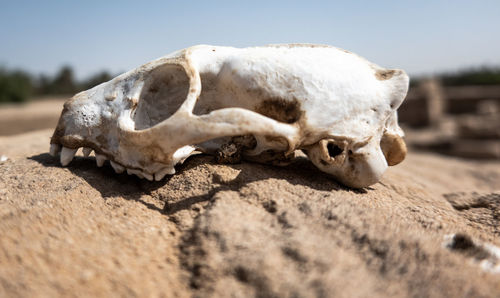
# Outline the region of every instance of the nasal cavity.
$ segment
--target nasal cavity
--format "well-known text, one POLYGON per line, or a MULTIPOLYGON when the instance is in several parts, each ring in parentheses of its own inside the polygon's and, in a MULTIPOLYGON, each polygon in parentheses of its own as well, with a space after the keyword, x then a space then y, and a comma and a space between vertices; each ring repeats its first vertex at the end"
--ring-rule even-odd
POLYGON ((135 123, 135 130, 141 130, 149 128, 167 119, 175 113, 186 99, 189 89, 189 78, 182 66, 173 64, 164 64, 152 70, 146 77, 145 83, 140 96, 137 107, 132 117, 135 123))
POLYGON ((327 148, 329 156, 332 158, 333 158, 339 155, 343 152, 343 149, 331 142, 327 144, 327 148))

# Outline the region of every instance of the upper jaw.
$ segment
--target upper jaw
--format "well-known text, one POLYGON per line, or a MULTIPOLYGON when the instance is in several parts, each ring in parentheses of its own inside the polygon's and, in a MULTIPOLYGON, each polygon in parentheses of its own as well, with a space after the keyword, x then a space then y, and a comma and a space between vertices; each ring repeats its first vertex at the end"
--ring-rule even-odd
POLYGON ((161 149, 158 145, 154 143, 154 138, 144 138, 145 134, 134 134, 138 138, 130 137, 130 127, 133 97, 117 97, 112 101, 101 96, 95 96, 102 91, 92 89, 76 95, 65 104, 57 126, 51 139, 50 154, 54 156, 60 156, 61 165, 66 166, 71 162, 80 147, 86 157, 94 150, 97 165, 101 166, 108 160, 117 173, 127 172, 149 180, 161 180, 165 175, 174 173, 173 163, 184 159, 185 155, 193 151, 188 148, 181 148, 180 153, 174 156, 177 160, 162 160, 161 149))
MULTIPOLYGON (((118 147, 120 140, 117 124, 117 118, 112 111, 112 106, 104 104, 108 100, 102 96, 98 96, 107 83, 91 89, 77 94, 65 103, 64 107, 55 130, 51 138, 50 154, 54 156, 60 155, 61 164, 65 166, 70 163, 77 152, 79 148, 83 148, 83 155, 88 156, 93 150, 95 154, 97 166, 101 166, 108 159, 117 172, 123 172, 126 168, 125 164, 120 161, 118 147)), ((129 165, 129 168, 135 168, 129 165)))
POLYGON ((166 175, 176 173, 173 168, 158 162, 147 162, 148 158, 143 152, 137 151, 134 159, 128 159, 126 163, 120 153, 112 153, 103 146, 95 142, 87 140, 76 135, 68 135, 60 138, 56 141, 51 142, 50 153, 53 156, 60 155, 61 165, 66 166, 71 162, 80 147, 84 156, 89 156, 92 151, 94 151, 97 166, 101 167, 105 162, 109 160, 110 164, 117 173, 122 173, 126 171, 129 175, 134 174, 141 178, 145 178, 151 181, 154 180, 160 181, 166 175), (147 168, 143 166, 141 165, 147 165, 147 168))

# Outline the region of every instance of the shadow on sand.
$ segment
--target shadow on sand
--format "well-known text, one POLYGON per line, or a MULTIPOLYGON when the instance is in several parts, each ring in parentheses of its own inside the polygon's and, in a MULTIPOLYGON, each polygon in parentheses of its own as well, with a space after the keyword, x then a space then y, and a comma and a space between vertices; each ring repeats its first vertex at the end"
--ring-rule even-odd
MULTIPOLYGON (((203 194, 195 196, 187 196, 179 200, 173 201, 166 197, 159 198, 165 203, 164 208, 160 208, 153 204, 146 202, 141 198, 145 195, 151 195, 162 188, 177 189, 178 185, 170 182, 177 175, 184 176, 188 185, 194 176, 183 175, 195 168, 209 164, 215 165, 213 158, 205 155, 191 156, 183 165, 175 167, 177 172, 174 176, 167 176, 162 181, 152 182, 125 174, 116 174, 108 162, 101 168, 97 168, 94 157, 87 158, 76 156, 67 168, 74 174, 84 179, 90 186, 99 191, 103 198, 116 197, 122 197, 128 200, 132 200, 142 203, 148 208, 167 215, 173 214, 181 210, 189 209, 193 204, 210 200, 216 192, 227 190, 238 191, 247 184, 257 181, 271 179, 287 180, 290 184, 306 186, 316 190, 325 191, 336 191, 340 190, 358 193, 366 193, 372 188, 360 189, 350 189, 339 184, 326 174, 320 171, 305 158, 298 158, 290 165, 282 167, 246 162, 238 164, 229 164, 223 165, 239 171, 238 177, 228 182, 220 182, 214 176, 205 178, 210 186, 203 194)), ((62 167, 57 159, 47 153, 28 157, 46 167, 62 167)))

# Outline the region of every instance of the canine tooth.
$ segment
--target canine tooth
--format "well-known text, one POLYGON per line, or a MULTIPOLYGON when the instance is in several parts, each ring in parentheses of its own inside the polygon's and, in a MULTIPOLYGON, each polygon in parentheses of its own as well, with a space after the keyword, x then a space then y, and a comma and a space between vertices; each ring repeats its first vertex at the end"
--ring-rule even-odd
POLYGON ((104 163, 107 159, 105 155, 97 154, 95 154, 96 162, 96 163, 98 167, 102 167, 104 163))
POLYGON ((50 150, 49 152, 51 156, 55 157, 61 150, 61 145, 55 144, 51 144, 50 146, 50 150))
POLYGON ((92 151, 92 149, 87 147, 84 147, 82 150, 84 156, 87 157, 89 156, 92 151))
POLYGON ((142 171, 133 169, 127 169, 127 174, 131 175, 133 174, 139 177, 140 178, 144 178, 142 171))
POLYGON ((61 152, 60 159, 61 164, 64 166, 68 165, 72 160, 74 157, 74 156, 78 149, 72 149, 65 147, 63 147, 61 152))
POLYGON ((156 182, 162 180, 168 173, 168 175, 172 175, 175 174, 175 170, 172 166, 171 168, 165 168, 154 174, 156 182))
POLYGON ((119 164, 113 161, 110 161, 111 166, 112 166, 115 171, 115 172, 119 174, 124 172, 125 168, 119 164))

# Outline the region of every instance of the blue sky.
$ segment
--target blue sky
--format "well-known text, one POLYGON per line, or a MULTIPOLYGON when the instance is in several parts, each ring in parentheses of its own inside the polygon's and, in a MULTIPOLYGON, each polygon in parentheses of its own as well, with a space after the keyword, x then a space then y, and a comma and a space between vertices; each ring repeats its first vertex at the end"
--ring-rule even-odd
POLYGON ((108 70, 114 73, 130 69, 175 50, 197 44, 227 45, 241 47, 277 43, 300 42, 328 44, 351 50, 382 66, 405 69, 410 74, 417 75, 481 65, 500 65, 500 1, 401 1, 235 1, 90 1, 47 1, 0 0, 0 64, 9 68, 22 68, 32 72, 52 74, 65 64, 73 66, 78 77, 82 78, 101 70, 108 70))

